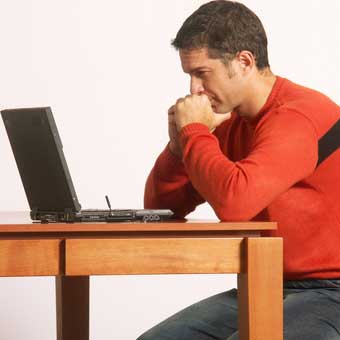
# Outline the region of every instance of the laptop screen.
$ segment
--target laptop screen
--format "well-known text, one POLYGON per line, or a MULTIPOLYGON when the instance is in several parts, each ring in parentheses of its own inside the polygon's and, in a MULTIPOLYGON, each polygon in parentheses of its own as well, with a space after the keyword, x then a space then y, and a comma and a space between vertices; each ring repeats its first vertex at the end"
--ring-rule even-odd
POLYGON ((60 138, 57 129, 51 110, 48 106, 44 108, 31 108, 7 110, 1 111, 2 116, 23 184, 31 210, 62 212, 69 209, 73 211, 79 211, 80 207, 65 159, 60 138))

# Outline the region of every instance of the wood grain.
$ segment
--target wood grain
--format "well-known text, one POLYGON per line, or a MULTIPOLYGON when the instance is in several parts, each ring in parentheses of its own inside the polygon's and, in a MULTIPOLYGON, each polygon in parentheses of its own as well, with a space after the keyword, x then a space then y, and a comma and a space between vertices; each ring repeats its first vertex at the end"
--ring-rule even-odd
POLYGON ((29 233, 42 232, 46 233, 57 232, 63 233, 76 232, 130 232, 134 231, 139 232, 153 231, 158 232, 179 231, 177 232, 192 231, 248 231, 275 230, 277 227, 276 223, 268 222, 221 222, 217 223, 211 222, 194 223, 188 222, 174 222, 152 223, 99 223, 95 224, 85 223, 58 223, 42 224, 38 223, 24 224, 0 224, 0 237, 2 233, 29 233))
POLYGON ((62 276, 58 276, 56 279, 56 299, 57 321, 57 340, 89 340, 89 276, 80 277, 76 276, 72 277, 62 276))
POLYGON ((95 239, 91 240, 81 239, 71 239, 66 241, 66 275, 93 275, 116 274, 159 274, 220 273, 240 273, 240 251, 242 238, 198 238, 194 239, 188 238, 163 238, 151 239, 145 238, 143 239, 95 239))
POLYGON ((250 238, 245 239, 243 253, 245 260, 242 271, 238 276, 239 310, 239 340, 283 340, 283 273, 282 242, 282 238, 250 238))
POLYGON ((60 240, 55 240, 0 240, 0 276, 35 276, 58 275, 60 271, 60 240))
POLYGON ((57 340, 89 340, 89 275, 142 274, 167 274, 238 273, 239 321, 239 340, 283 340, 282 293, 282 240, 277 238, 258 238, 262 230, 273 230, 277 228, 277 223, 264 222, 175 221, 162 223, 104 223, 46 224, 32 223, 27 212, 22 213, 0 213, 0 276, 16 276, 51 275, 56 276, 57 312, 57 340))

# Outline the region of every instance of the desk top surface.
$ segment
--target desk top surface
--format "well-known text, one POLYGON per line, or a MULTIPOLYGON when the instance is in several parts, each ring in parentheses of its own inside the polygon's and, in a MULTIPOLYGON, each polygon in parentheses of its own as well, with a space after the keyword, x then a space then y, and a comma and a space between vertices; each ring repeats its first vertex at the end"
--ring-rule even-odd
POLYGON ((25 232, 32 233, 39 232, 37 233, 60 232, 66 233, 69 232, 129 232, 150 231, 154 232, 171 231, 229 231, 250 231, 273 230, 277 229, 277 223, 273 222, 221 222, 217 220, 199 220, 173 221, 149 223, 134 222, 104 223, 51 223, 47 224, 33 223, 30 218, 28 212, 0 212, 0 233, 21 233, 25 232))

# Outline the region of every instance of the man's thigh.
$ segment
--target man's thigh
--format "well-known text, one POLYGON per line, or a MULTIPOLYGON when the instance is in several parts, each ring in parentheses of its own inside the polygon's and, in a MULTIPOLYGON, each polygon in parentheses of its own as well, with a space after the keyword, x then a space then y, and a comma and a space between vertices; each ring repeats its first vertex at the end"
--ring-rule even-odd
MULTIPOLYGON (((284 340, 340 340, 340 289, 317 289, 291 290, 285 290, 284 307, 284 340)), ((236 332, 226 340, 238 340, 238 332, 236 332)))
POLYGON ((340 289, 330 289, 321 288, 317 289, 307 289, 301 292, 287 294, 284 301, 284 340, 290 340, 306 339, 313 340, 340 340, 340 289))
POLYGON ((237 330, 237 293, 236 288, 232 290, 215 295, 192 305, 177 313, 151 329, 139 337, 138 340, 203 340, 226 339, 237 330))

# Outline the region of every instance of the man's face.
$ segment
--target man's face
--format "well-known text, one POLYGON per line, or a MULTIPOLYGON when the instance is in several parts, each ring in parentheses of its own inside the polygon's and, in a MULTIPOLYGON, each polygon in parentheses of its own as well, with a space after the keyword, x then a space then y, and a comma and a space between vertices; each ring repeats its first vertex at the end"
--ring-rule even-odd
POLYGON ((209 57, 207 48, 203 48, 201 49, 187 50, 181 48, 179 52, 182 66, 184 72, 190 74, 190 94, 204 94, 208 96, 212 106, 213 111, 217 113, 224 113, 229 112, 237 108, 242 103, 242 89, 244 81, 242 74, 239 69, 237 60, 230 61, 230 65, 226 66, 220 59, 213 59, 209 57))

